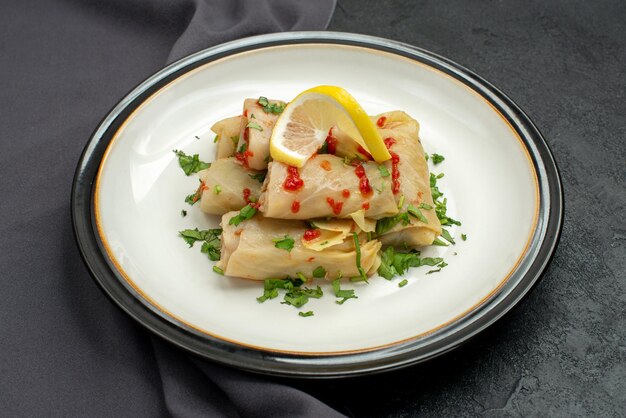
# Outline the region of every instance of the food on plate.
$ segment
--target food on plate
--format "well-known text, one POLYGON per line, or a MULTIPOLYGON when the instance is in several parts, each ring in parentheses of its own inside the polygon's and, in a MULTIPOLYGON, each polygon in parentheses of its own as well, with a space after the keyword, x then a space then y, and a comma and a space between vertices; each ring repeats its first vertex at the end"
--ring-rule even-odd
MULTIPOLYGON (((429 173, 428 156, 424 151, 419 136, 419 123, 404 111, 392 111, 369 117, 351 95, 339 87, 319 86, 301 93, 289 103, 264 97, 244 99, 242 115, 220 120, 212 126, 217 144, 216 159, 211 163, 202 162, 198 155, 189 156, 180 151, 175 151, 181 167, 187 175, 198 173, 200 184, 196 191, 185 199, 190 205, 200 201, 199 209, 210 215, 221 215, 221 229, 187 229, 179 233, 191 247, 196 242, 201 242, 201 251, 217 262, 212 269, 219 274, 264 282, 263 295, 258 298, 260 302, 279 296, 279 291, 284 292, 283 303, 300 308, 311 299, 323 296, 322 287, 302 287, 316 278, 332 281, 332 291, 340 304, 357 297, 354 290, 345 287, 348 282, 365 282, 376 273, 388 280, 404 274, 411 267, 430 266, 428 273, 438 272, 448 264, 440 257, 422 257, 420 250, 431 245, 444 246, 456 244, 451 232, 441 226, 461 226, 460 222, 447 215, 447 202, 436 183, 444 174, 429 173)), ((429 160, 435 166, 446 158, 433 153, 429 160)), ((397 285, 404 288, 409 282, 405 277, 397 285)), ((313 316, 312 311, 300 312, 303 317, 313 316)))

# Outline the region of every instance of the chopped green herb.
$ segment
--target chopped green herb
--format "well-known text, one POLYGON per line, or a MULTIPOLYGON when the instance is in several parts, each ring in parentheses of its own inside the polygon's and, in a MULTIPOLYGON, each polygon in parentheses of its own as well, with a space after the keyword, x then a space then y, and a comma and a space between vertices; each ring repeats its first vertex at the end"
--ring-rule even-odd
POLYGON ((438 238, 437 238, 433 241, 432 245, 441 246, 448 246, 448 244, 438 238))
POLYGON ((192 206, 201 198, 202 194, 203 191, 207 188, 204 183, 200 180, 199 179, 200 184, 196 191, 192 194, 186 196, 185 201, 187 203, 192 206))
POLYGON ((441 173, 437 175, 436 178, 439 179, 443 178, 445 174, 443 173, 441 173))
POLYGON ((436 154, 432 154, 432 161, 435 165, 440 163, 445 160, 445 157, 441 155, 434 153, 436 154))
POLYGON ((380 165, 379 164, 378 169, 381 175, 381 177, 389 177, 390 175, 390 174, 387 168, 383 165, 380 165))
POLYGON ((313 277, 317 278, 321 278, 325 277, 326 273, 326 271, 324 267, 322 266, 318 266, 318 267, 314 269, 312 273, 313 277))
POLYGON ((221 256, 221 246, 220 237, 222 230, 218 228, 206 230, 201 230, 196 229, 187 229, 179 232, 179 234, 191 248, 197 241, 203 241, 201 249, 201 252, 207 254, 210 260, 215 261, 219 260, 221 256))
POLYGON ((360 244, 358 236, 356 232, 352 232, 356 253, 356 265, 361 279, 367 282, 367 277, 364 270, 361 265, 361 251, 360 244))
POLYGON ((271 159, 271 157, 272 156, 268 155, 264 158, 265 163, 269 163, 271 159))
POLYGON ((427 272, 426 273, 426 274, 430 274, 435 273, 441 271, 442 268, 441 267, 436 269, 430 270, 427 272))
POLYGON ((231 141, 233 142, 235 147, 236 147, 239 141, 239 136, 238 135, 230 137, 231 141))
POLYGON ((420 210, 411 204, 407 207, 407 212, 411 215, 415 217, 420 221, 424 223, 428 223, 428 221, 426 217, 422 214, 420 210))
POLYGON ((218 136, 220 135, 215 135, 213 142, 216 143, 217 143, 220 137, 218 136))
POLYGON ((248 144, 245 142, 243 142, 240 146, 238 150, 237 149, 237 153, 243 153, 247 150, 248 144))
POLYGON ((213 267, 213 271, 218 274, 223 275, 224 275, 224 270, 220 268, 219 267, 214 265, 213 267))
POLYGON ((274 242, 276 248, 282 249, 287 251, 289 252, 293 249, 295 241, 290 237, 287 235, 285 235, 284 238, 276 238, 272 239, 272 242, 274 242))
POLYGON ((426 152, 425 154, 425 160, 428 161, 429 160, 429 156, 426 152))
POLYGON ((419 209, 432 210, 433 208, 434 207, 430 205, 425 203, 421 203, 418 207, 419 209))
POLYGON ((322 242, 321 241, 320 245, 326 245, 330 242, 327 240, 322 242))
POLYGON ((183 217, 187 216, 187 211, 183 209, 182 211, 181 209, 181 216, 183 217))
POLYGON ((401 196, 398 203, 398 208, 399 210, 403 208, 404 203, 405 199, 405 197, 406 196, 402 195, 401 196))
POLYGON ((408 213, 404 212, 398 214, 391 217, 383 218, 378 220, 376 224, 376 231, 375 231, 377 235, 381 235, 392 229, 394 227, 399 223, 402 222, 402 225, 407 226, 410 222, 408 213))
POLYGON ((256 118, 252 112, 250 118, 252 119, 256 119, 256 118))
POLYGON ((306 276, 301 272, 297 272, 296 275, 296 277, 304 282, 308 281, 307 280, 306 276))
POLYGON ((192 156, 187 155, 183 152, 178 150, 172 150, 177 155, 180 167, 181 167, 187 176, 210 167, 212 165, 199 160, 199 155, 195 154, 192 156))
POLYGON ((258 104, 262 107, 265 113, 269 113, 278 114, 282 113, 285 107, 285 105, 281 105, 280 103, 276 103, 272 104, 269 101, 266 97, 261 96, 258 100, 258 104))
POLYGON ((441 236, 447 241, 454 245, 455 243, 454 239, 453 238, 450 234, 449 231, 444 228, 442 228, 442 231, 441 236))
POLYGON ((407 285, 408 284, 408 280, 407 279, 403 279, 402 281, 398 283, 398 286, 401 288, 407 285))
POLYGON ((467 240, 467 235, 465 234, 461 234, 461 238, 464 242, 465 241, 467 240))
POLYGON ((267 172, 261 172, 263 173, 253 174, 255 175, 249 174, 249 175, 251 178, 256 180, 260 182, 258 183, 263 183, 266 177, 267 172))
POLYGON ((222 190, 220 185, 215 185, 214 188, 214 192, 217 196, 218 195, 220 194, 222 190))
POLYGON ((229 225, 233 225, 237 226, 243 221, 251 219, 257 212, 257 208, 249 204, 240 210, 240 213, 229 220, 229 225))
POLYGON ((257 129, 255 130, 263 131, 263 129, 258 123, 251 121, 246 125, 246 128, 257 129))
POLYGON ((340 288, 340 278, 336 278, 332 283, 332 286, 336 297, 342 299, 337 300, 336 303, 342 305, 346 300, 354 298, 359 298, 354 294, 354 290, 345 290, 340 288))
POLYGON ((377 273, 388 280, 389 280, 398 275, 403 275, 410 267, 418 267, 423 265, 434 266, 444 261, 442 258, 429 258, 431 257, 420 258, 420 252, 413 250, 406 252, 397 251, 392 247, 388 247, 382 252, 381 263, 377 273))
POLYGON ((320 154, 327 154, 328 152, 328 145, 327 141, 324 141, 321 147, 319 148, 317 153, 320 154))
POLYGON ((302 317, 307 317, 314 316, 314 315, 313 311, 309 311, 305 312, 299 312, 298 315, 302 317))
POLYGON ((197 135, 193 136, 198 140, 201 138, 197 135))

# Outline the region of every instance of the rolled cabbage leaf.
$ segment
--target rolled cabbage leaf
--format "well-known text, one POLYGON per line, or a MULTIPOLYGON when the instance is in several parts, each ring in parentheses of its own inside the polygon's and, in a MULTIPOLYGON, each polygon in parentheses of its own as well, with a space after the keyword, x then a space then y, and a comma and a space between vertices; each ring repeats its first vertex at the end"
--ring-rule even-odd
MULTIPOLYGON (((269 143, 272 131, 279 114, 265 111, 263 106, 258 103, 258 99, 249 99, 244 100, 244 107, 240 127, 239 142, 237 146, 236 155, 237 159, 246 167, 258 170, 266 170, 270 157, 270 150, 269 143)), ((277 100, 268 100, 270 106, 285 106, 284 102, 277 100)))
POLYGON ((375 162, 363 162, 359 167, 345 163, 343 159, 328 153, 312 157, 302 168, 297 169, 276 161, 270 163, 266 180, 260 200, 261 204, 260 210, 266 217, 286 219, 307 219, 323 217, 349 217, 351 213, 364 209, 365 217, 377 219, 397 214, 398 210, 391 188, 391 176, 384 177, 375 162), (286 179, 293 174, 293 170, 297 170, 297 174, 304 184, 296 191, 289 191, 285 186, 286 179), (362 182, 365 177, 371 190, 365 194, 362 182))
POLYGON ((386 112, 371 118, 378 123, 380 133, 385 140, 393 159, 384 163, 389 173, 397 172, 396 184, 394 196, 398 204, 402 202, 400 213, 407 212, 410 206, 419 210, 426 222, 422 221, 413 215, 408 215, 409 223, 399 222, 392 228, 384 232, 379 238, 384 245, 417 247, 431 245, 433 241, 441 232, 441 224, 435 212, 430 186, 430 176, 422 145, 419 139, 419 123, 404 112, 400 111, 386 112))
MULTIPOLYGON (((308 278, 313 277, 313 271, 321 265, 326 270, 328 279, 333 279, 342 275, 347 278, 360 275, 356 263, 357 253, 351 235, 343 244, 319 251, 308 248, 303 244, 303 236, 308 227, 307 222, 295 220, 281 220, 262 217, 258 214, 236 226, 228 223, 239 212, 230 212, 222 216, 221 260, 216 264, 226 275, 255 280, 264 280, 270 278, 295 278, 299 272, 308 278), (276 242, 287 237, 294 240, 292 249, 288 250, 276 247, 276 242)), ((380 263, 379 251, 381 244, 376 240, 365 242, 364 233, 360 242, 361 266, 368 276, 374 274, 380 263)))
POLYGON ((210 168, 199 172, 200 179, 203 185, 204 185, 200 200, 200 207, 202 211, 209 214, 222 215, 228 212, 240 209, 246 205, 251 199, 255 201, 259 198, 261 189, 261 183, 257 178, 262 175, 259 171, 247 170, 232 157, 215 160, 212 164, 210 168))
POLYGON ((210 128, 217 135, 216 159, 228 158, 234 156, 236 147, 239 140, 239 133, 241 125, 242 116, 236 116, 224 119, 217 122, 210 128))

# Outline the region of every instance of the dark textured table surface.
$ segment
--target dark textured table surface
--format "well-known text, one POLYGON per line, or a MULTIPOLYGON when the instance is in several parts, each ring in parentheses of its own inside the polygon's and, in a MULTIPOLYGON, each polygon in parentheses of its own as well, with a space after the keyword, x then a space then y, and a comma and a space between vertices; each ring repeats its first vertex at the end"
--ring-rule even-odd
POLYGON ((305 386, 344 413, 357 416, 550 416, 626 416, 626 128, 625 83, 626 77, 626 3, 619 1, 531 1, 525 2, 503 1, 417 1, 339 0, 329 30, 363 33, 403 41, 448 57, 488 79, 516 101, 538 125, 552 149, 560 169, 565 191, 565 221, 561 241, 552 263, 544 277, 527 299, 502 321, 467 346, 426 365, 353 381, 309 383, 305 386))

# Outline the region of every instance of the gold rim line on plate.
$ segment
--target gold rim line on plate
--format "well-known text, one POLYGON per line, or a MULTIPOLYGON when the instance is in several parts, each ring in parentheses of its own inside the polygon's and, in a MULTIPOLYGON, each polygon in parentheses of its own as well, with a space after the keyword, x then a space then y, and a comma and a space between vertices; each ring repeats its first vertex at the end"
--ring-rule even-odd
POLYGON ((494 296, 501 289, 518 267, 527 253, 538 224, 540 202, 538 177, 528 150, 518 133, 509 122, 492 103, 466 84, 446 73, 425 63, 397 54, 363 46, 323 43, 312 43, 310 44, 298 44, 269 46, 229 55, 204 64, 181 75, 160 88, 138 106, 124 121, 117 130, 108 144, 100 163, 96 177, 93 203, 96 227, 100 239, 109 259, 131 288, 165 317, 169 317, 194 330, 214 338, 248 348, 276 353, 310 356, 326 356, 355 354, 373 351, 395 346, 425 337, 457 321, 477 309, 494 296), (170 88, 193 74, 227 60, 239 58, 244 55, 259 54, 271 49, 304 48, 340 48, 364 51, 407 62, 427 69, 452 80, 483 100, 505 123, 513 133, 523 151, 529 165, 535 185, 535 211, 531 229, 523 250, 510 270, 494 289, 474 305, 448 321, 422 333, 400 340, 376 346, 349 350, 316 352, 287 350, 265 347, 239 341, 218 335, 188 322, 163 307, 141 289, 126 272, 114 255, 103 231, 100 215, 100 180, 108 157, 114 144, 126 126, 142 108, 165 90, 170 88))

